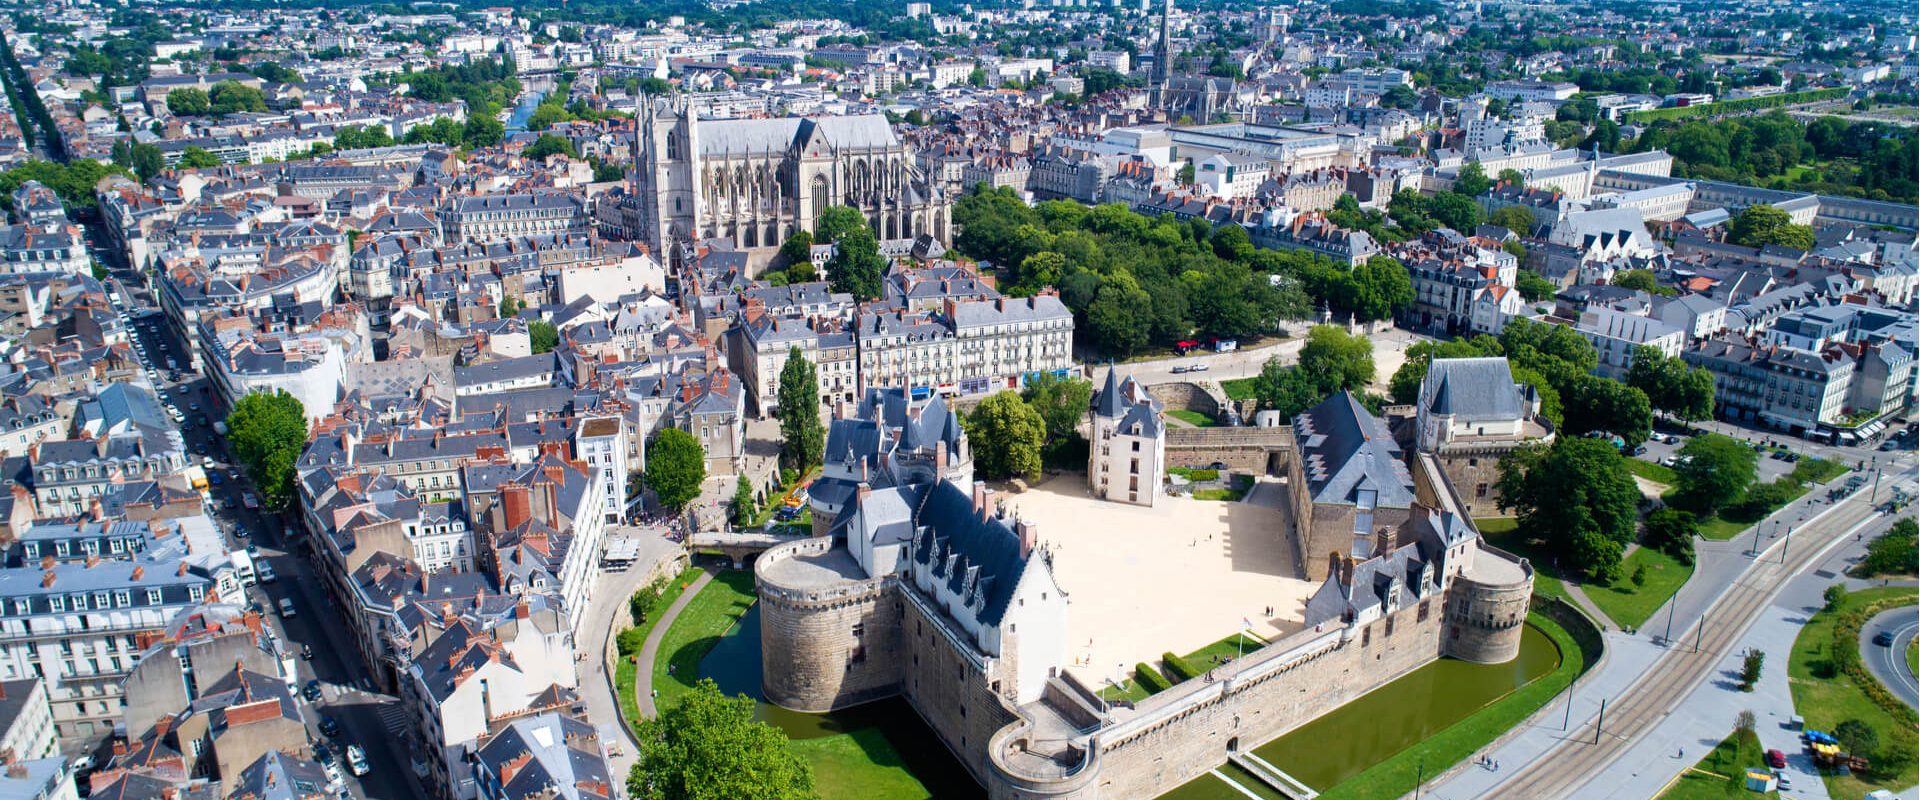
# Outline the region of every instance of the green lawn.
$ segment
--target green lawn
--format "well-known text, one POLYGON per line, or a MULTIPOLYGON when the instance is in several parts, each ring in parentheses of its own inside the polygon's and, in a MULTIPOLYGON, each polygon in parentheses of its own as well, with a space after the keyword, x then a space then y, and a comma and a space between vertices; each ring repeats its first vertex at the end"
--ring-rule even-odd
POLYGON ((1173 409, 1164 412, 1170 417, 1180 420, 1196 427, 1212 427, 1218 424, 1211 416, 1195 411, 1183 409, 1173 409))
POLYGON ((1583 588, 1588 597, 1617 624, 1626 627, 1638 628, 1685 583, 1693 570, 1692 565, 1683 565, 1665 553, 1641 546, 1623 560, 1622 578, 1610 587, 1583 583, 1583 588), (1630 578, 1642 566, 1646 571, 1645 585, 1636 585, 1630 578))
POLYGON ((1254 399, 1256 395, 1254 378, 1222 379, 1219 384, 1229 399, 1239 401, 1254 399))
MULTIPOLYGON (((1745 788, 1744 774, 1749 767, 1765 767, 1764 752, 1756 733, 1750 732, 1736 732, 1721 742, 1689 771, 1685 773, 1666 791, 1659 796, 1661 800, 1714 800, 1718 798, 1741 798, 1755 796, 1745 788)), ((1778 791, 1764 795, 1768 797, 1779 797, 1778 791)))
POLYGON ((1581 580, 1572 575, 1551 575, 1553 559, 1541 542, 1524 537, 1517 529, 1517 520, 1513 518, 1478 518, 1474 522, 1485 540, 1493 546, 1531 560, 1536 569, 1535 594, 1571 599, 1562 581, 1572 581, 1617 625, 1635 627, 1640 625, 1685 583, 1692 570, 1663 553, 1641 547, 1623 561, 1622 579, 1612 586, 1581 580), (1630 580, 1634 570, 1643 564, 1647 570, 1645 586, 1637 586, 1630 580))
POLYGON ((658 694, 655 705, 664 707, 676 700, 680 694, 691 689, 699 674, 699 662, 755 601, 752 572, 744 570, 729 570, 721 572, 689 602, 665 633, 652 668, 652 683, 658 694))
POLYGON ((1249 635, 1238 633, 1183 656, 1187 662, 1202 670, 1208 669, 1217 664, 1229 662, 1246 653, 1250 653, 1264 647, 1266 643, 1249 635))
MULTIPOLYGON (((635 679, 638 675, 635 659, 638 652, 617 657, 615 683, 623 717, 630 723, 640 718, 637 702, 635 679)), ((653 613, 640 625, 636 626, 640 631, 634 638, 637 648, 642 646, 661 614, 675 602, 683 592, 686 585, 696 579, 701 570, 689 566, 672 580, 654 607, 653 613)))
POLYGON ((1198 500, 1232 502, 1242 500, 1244 493, 1235 489, 1221 489, 1200 489, 1192 492, 1192 497, 1198 500))
POLYGON ((1920 675, 1920 639, 1909 641, 1909 644, 1906 649, 1906 659, 1910 674, 1920 675))
POLYGON ((929 791, 909 770, 880 727, 870 726, 839 735, 790 740, 791 749, 812 765, 817 793, 821 798, 901 798, 908 800, 931 797, 929 791))
POLYGON ((1551 638, 1561 653, 1561 665, 1551 672, 1413 746, 1406 749, 1321 794, 1327 800, 1365 799, 1401 797, 1413 791, 1421 774, 1430 777, 1473 755, 1549 703, 1588 667, 1578 646, 1560 626, 1540 614, 1529 614, 1529 622, 1551 638))
POLYGON ((1677 478, 1672 469, 1653 462, 1646 461, 1636 458, 1624 458, 1623 461, 1629 472, 1642 478, 1668 486, 1676 485, 1677 478))
MULTIPOLYGON (((1728 512, 1717 514, 1701 520, 1699 529, 1702 537, 1717 540, 1726 540, 1736 537, 1771 514, 1776 508, 1758 516, 1746 515, 1728 512)), ((1809 485, 1801 483, 1782 507, 1792 504, 1806 494, 1810 489, 1809 485)))
MULTIPOLYGON (((1880 782, 1869 782, 1855 776, 1826 775, 1825 780, 1830 796, 1838 798, 1857 798, 1876 788, 1900 789, 1915 784, 1916 770, 1912 755, 1920 745, 1920 732, 1898 720, 1872 701, 1846 674, 1835 674, 1828 661, 1828 650, 1833 644, 1833 631, 1840 613, 1824 610, 1814 615, 1797 636, 1788 660, 1788 674, 1796 711, 1805 718, 1807 728, 1831 732, 1841 720, 1858 719, 1877 730, 1883 752, 1902 747, 1906 756, 1894 774, 1879 776, 1880 782)), ((1882 587, 1848 593, 1843 610, 1883 599, 1905 597, 1920 599, 1912 587, 1882 587)), ((1896 762, 1874 758, 1876 764, 1896 762)))
POLYGON ((1796 463, 1791 475, 1794 479, 1809 483, 1825 483, 1846 472, 1848 468, 1837 462, 1815 458, 1807 458, 1796 463))

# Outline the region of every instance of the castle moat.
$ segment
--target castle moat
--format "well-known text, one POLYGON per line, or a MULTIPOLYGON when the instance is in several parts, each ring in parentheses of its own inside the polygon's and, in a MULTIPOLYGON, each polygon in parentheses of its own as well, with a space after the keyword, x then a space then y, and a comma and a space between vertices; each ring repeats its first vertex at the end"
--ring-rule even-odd
MULTIPOLYGON (((893 789, 886 797, 979 798, 985 794, 903 698, 891 698, 824 715, 795 712, 764 703, 761 688, 760 606, 756 603, 701 661, 700 676, 714 679, 724 693, 746 695, 757 700, 758 717, 786 731, 800 753, 814 763, 822 795, 829 800, 867 796, 881 784, 893 789)), ((1508 663, 1489 665, 1450 659, 1437 660, 1261 747, 1253 753, 1316 789, 1326 790, 1442 730, 1559 667, 1562 656, 1557 646, 1542 632, 1528 624, 1521 639, 1519 657, 1508 663)), ((1208 773, 1162 796, 1163 800, 1236 800, 1248 796, 1222 778, 1208 773)), ((1281 797, 1242 769, 1228 763, 1217 771, 1260 797, 1281 797)))

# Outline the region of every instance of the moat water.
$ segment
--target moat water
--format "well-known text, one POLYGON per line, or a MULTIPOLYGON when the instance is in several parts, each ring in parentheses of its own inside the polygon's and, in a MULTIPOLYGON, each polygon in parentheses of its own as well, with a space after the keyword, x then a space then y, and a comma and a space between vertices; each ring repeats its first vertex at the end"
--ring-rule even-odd
MULTIPOLYGON (((1562 656, 1555 644, 1536 628, 1526 626, 1518 658, 1504 665, 1482 665, 1447 659, 1436 661, 1253 751, 1259 756, 1311 786, 1323 791, 1408 748, 1558 667, 1562 656)), ((701 661, 700 676, 714 679, 724 693, 754 697, 759 718, 782 729, 793 739, 814 739, 877 730, 903 766, 936 798, 980 798, 984 793, 903 699, 889 699, 830 714, 804 714, 766 704, 762 697, 759 609, 756 603, 701 661)), ((1161 800, 1245 800, 1246 794, 1209 773, 1162 796, 1161 800)), ((1230 763, 1218 771, 1265 799, 1281 797, 1230 763)))

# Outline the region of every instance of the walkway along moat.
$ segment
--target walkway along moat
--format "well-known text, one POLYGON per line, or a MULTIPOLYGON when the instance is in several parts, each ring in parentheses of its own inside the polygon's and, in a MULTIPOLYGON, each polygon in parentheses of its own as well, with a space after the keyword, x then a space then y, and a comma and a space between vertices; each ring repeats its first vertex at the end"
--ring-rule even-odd
MULTIPOLYGON (((1523 635, 1519 657, 1507 664, 1484 665, 1449 659, 1438 660, 1258 749, 1253 753, 1310 786, 1323 791, 1416 744, 1533 681, 1554 671, 1562 661, 1561 651, 1547 635, 1529 624, 1523 635)), ((903 771, 919 781, 923 797, 979 798, 983 793, 903 699, 889 699, 830 714, 803 714, 760 703, 757 714, 795 739, 796 749, 813 761, 825 800, 839 800, 850 795, 833 792, 836 774, 852 771, 903 771), (847 756, 866 761, 848 770, 847 756)), ((761 699, 760 609, 756 603, 701 661, 700 676, 713 678, 723 692, 761 699)), ((1246 794, 1218 777, 1207 774, 1163 796, 1163 800, 1244 800, 1246 794)), ((1281 797, 1238 767, 1229 763, 1217 771, 1261 797, 1281 797)))

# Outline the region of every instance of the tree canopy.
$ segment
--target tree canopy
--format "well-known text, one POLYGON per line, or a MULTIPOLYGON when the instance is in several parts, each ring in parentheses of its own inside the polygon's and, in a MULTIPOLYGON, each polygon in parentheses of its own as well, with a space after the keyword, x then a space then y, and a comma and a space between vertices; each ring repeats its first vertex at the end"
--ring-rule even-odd
POLYGON ((833 291, 850 293, 858 300, 872 300, 881 298, 885 259, 879 254, 877 241, 865 218, 857 210, 843 206, 834 206, 823 211, 817 219, 813 236, 815 242, 834 245, 835 253, 825 268, 833 291))
POLYGON ((691 434, 677 428, 668 427, 661 430, 647 446, 644 474, 647 485, 653 489, 659 504, 678 512, 698 496, 706 476, 706 454, 700 442, 691 434))
POLYGON ((1711 372, 1702 367, 1689 367, 1680 357, 1663 355, 1657 348, 1642 345, 1635 348, 1626 383, 1646 393, 1652 407, 1687 421, 1701 421, 1713 416, 1715 383, 1711 372))
POLYGON ((790 348, 779 378, 776 412, 782 435, 780 457, 783 468, 803 471, 821 462, 824 449, 824 434, 820 419, 820 405, 816 366, 803 355, 798 345, 790 348))
POLYGON ((1727 240, 1732 243, 1750 247, 1776 245, 1810 251, 1815 243, 1811 226, 1793 224, 1788 213, 1766 204, 1755 204, 1747 207, 1734 216, 1728 227, 1727 240))
POLYGON ((1674 464, 1678 500, 1690 508, 1703 514, 1714 513, 1740 499, 1757 477, 1758 453, 1745 443, 1721 434, 1707 433, 1693 437, 1680 451, 1681 458, 1674 464))
POLYGON ((1031 480, 1038 476, 1042 467, 1041 453, 1046 437, 1046 423, 1040 414, 1014 391, 1005 390, 985 398, 964 420, 973 451, 976 466, 984 478, 1001 479, 1023 477, 1031 480))
POLYGON ((693 689, 656 717, 637 722, 638 759, 627 779, 627 795, 638 800, 816 800, 811 765, 792 751, 785 733, 770 724, 754 720, 754 702, 744 696, 726 697, 711 679, 702 679, 693 689))
POLYGON ((1520 526, 1532 536, 1541 539, 1565 566, 1590 577, 1609 580, 1617 574, 1624 547, 1633 540, 1641 495, 1619 452, 1608 442, 1592 438, 1562 437, 1549 446, 1527 445, 1502 459, 1498 484, 1500 508, 1517 512, 1520 526))
POLYGON ((283 390, 272 393, 250 393, 239 399, 226 419, 228 441, 236 460, 240 462, 259 491, 262 503, 268 508, 276 510, 288 507, 294 496, 295 465, 307 442, 307 422, 302 402, 283 390))

